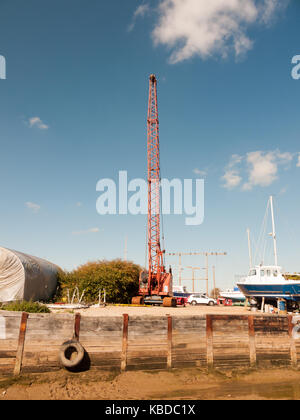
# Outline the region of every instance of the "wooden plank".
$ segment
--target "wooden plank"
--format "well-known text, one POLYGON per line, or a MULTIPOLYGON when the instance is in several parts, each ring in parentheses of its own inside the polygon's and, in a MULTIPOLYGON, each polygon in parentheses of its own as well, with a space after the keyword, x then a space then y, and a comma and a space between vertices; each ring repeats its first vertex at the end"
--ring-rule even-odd
POLYGON ((98 340, 83 340, 81 337, 80 343, 85 347, 110 348, 112 348, 117 347, 121 352, 122 344, 122 340, 106 340, 104 341, 100 339, 98 340))
POLYGON ((135 346, 131 345, 133 346, 128 346, 128 350, 127 351, 128 353, 133 352, 142 352, 140 351, 148 352, 148 354, 155 353, 159 351, 165 352, 163 353, 166 354, 166 345, 161 345, 149 346, 151 345, 145 346, 135 346))
POLYGON ((173 367, 176 368, 191 368, 195 367, 200 368, 205 368, 206 364, 206 360, 204 363, 202 361, 196 360, 182 360, 177 361, 174 361, 173 363, 173 367))
POLYGON ((1 358, 0 360, 0 364, 1 368, 6 367, 10 366, 9 367, 13 368, 15 364, 15 358, 1 358))
POLYGON ((19 312, 19 317, 9 317, 1 315, 2 321, 2 323, 4 319, 4 322, 5 326, 3 331, 0 335, 0 344, 7 341, 8 340, 15 340, 17 345, 19 334, 19 332, 21 315, 19 312))
POLYGON ((173 362, 176 361, 180 361, 199 360, 203 361, 204 364, 206 364, 206 353, 200 354, 198 353, 186 352, 181 354, 177 353, 173 356, 173 362))
POLYGON ((271 337, 276 337, 280 335, 288 335, 288 322, 287 317, 281 317, 275 316, 273 317, 254 317, 254 326, 256 338, 261 336, 266 337, 268 336, 271 337))
POLYGON ((166 359, 166 350, 165 348, 163 349, 153 349, 153 351, 148 351, 144 349, 140 350, 132 350, 127 352, 127 361, 130 359, 134 358, 153 357, 158 357, 158 356, 163 358, 166 359))
POLYGON ((193 344, 187 343, 183 343, 185 344, 179 345, 177 344, 175 347, 173 344, 173 354, 179 353, 182 352, 191 352, 206 353, 206 346, 200 346, 200 344, 198 343, 191 343, 193 344))
POLYGON ((166 362, 158 363, 148 362, 150 363, 145 363, 137 365, 136 364, 128 365, 127 369, 128 371, 145 370, 161 370, 166 369, 166 362))
POLYGON ((3 351, 16 351, 18 343, 18 340, 3 340, 1 341, 0 342, 0 352, 3 351))
POLYGON ((167 332, 167 325, 163 317, 156 318, 146 317, 135 317, 130 320, 130 327, 129 338, 138 336, 146 337, 153 336, 155 331, 155 335, 164 335, 166 338, 167 332))
POLYGON ((21 371, 23 354, 24 350, 24 346, 26 331, 28 315, 28 313, 23 312, 21 318, 20 329, 18 345, 16 359, 14 371, 15 376, 19 375, 21 371))
POLYGON ((15 362, 16 355, 16 351, 0 351, 0 360, 3 359, 10 358, 14 359, 15 362))
POLYGON ((181 333, 183 333, 187 330, 197 330, 195 331, 203 330, 205 333, 206 325, 206 321, 205 317, 185 317, 179 318, 173 317, 173 330, 177 330, 181 333))
POLYGON ((109 317, 105 318, 101 317, 93 318, 95 317, 82 317, 81 324, 82 334, 88 335, 92 334, 96 335, 100 334, 104 334, 108 335, 112 334, 116 334, 122 335, 123 325, 123 321, 122 317, 109 317))
POLYGON ((121 370, 124 371, 126 370, 127 362, 128 341, 128 328, 129 318, 128 314, 123 314, 123 334, 122 349, 121 366, 121 370))
POLYGON ((210 315, 213 321, 247 321, 247 316, 249 315, 221 315, 213 314, 211 315, 210 315))

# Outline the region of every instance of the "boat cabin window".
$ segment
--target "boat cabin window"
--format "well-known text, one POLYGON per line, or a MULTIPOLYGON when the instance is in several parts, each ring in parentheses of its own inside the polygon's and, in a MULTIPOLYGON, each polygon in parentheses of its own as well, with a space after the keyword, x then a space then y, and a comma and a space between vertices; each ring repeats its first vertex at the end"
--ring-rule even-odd
POLYGON ((251 269, 249 275, 252 276, 256 276, 256 274, 257 274, 255 269, 252 270, 251 269))
POLYGON ((278 272, 279 271, 275 270, 273 272, 274 277, 277 277, 278 276, 278 272))
POLYGON ((271 275, 271 270, 267 270, 267 276, 270 277, 271 275))
POLYGON ((265 270, 261 270, 260 273, 260 274, 262 277, 265 276, 265 270))

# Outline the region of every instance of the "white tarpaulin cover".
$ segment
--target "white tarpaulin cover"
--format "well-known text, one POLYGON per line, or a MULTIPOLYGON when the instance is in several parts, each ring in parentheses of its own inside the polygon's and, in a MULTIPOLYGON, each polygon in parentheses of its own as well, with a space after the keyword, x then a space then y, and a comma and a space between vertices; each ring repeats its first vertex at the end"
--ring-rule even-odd
POLYGON ((46 301, 50 299, 55 292, 57 285, 57 275, 59 267, 45 260, 18 252, 0 247, 0 302, 6 302, 18 300, 46 301))

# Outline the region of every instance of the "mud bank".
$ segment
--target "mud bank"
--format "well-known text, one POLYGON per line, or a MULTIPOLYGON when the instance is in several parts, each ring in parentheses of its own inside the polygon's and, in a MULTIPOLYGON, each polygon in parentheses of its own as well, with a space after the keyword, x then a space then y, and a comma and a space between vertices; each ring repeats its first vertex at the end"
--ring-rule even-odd
POLYGON ((91 371, 74 375, 62 370, 56 373, 32 374, 20 377, 16 379, 5 377, 0 377, 0 400, 132 400, 140 400, 144 399, 153 400, 234 400, 245 399, 249 400, 266 399, 281 399, 296 400, 300 399, 300 371, 282 369, 254 372, 250 371, 242 373, 221 373, 216 371, 212 373, 206 373, 198 369, 176 369, 169 371, 147 372, 149 371, 116 373, 99 371, 91 371))

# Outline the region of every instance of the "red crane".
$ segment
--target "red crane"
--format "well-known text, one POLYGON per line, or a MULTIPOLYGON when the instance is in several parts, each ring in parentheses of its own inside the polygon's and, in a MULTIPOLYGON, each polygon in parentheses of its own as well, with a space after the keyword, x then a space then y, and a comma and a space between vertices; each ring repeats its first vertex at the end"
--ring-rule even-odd
POLYGON ((149 79, 149 96, 147 126, 147 146, 148 168, 148 227, 147 231, 148 243, 148 271, 143 271, 140 273, 139 286, 139 296, 132 299, 132 303, 139 304, 145 303, 150 304, 162 304, 165 306, 176 306, 176 300, 173 296, 172 287, 172 271, 166 272, 163 258, 165 251, 161 249, 160 238, 160 165, 159 138, 159 125, 157 95, 157 78, 152 74, 149 79))

